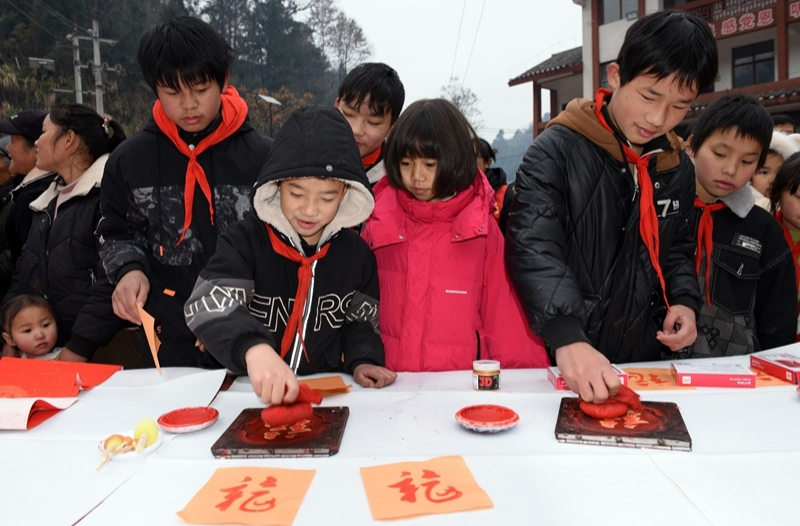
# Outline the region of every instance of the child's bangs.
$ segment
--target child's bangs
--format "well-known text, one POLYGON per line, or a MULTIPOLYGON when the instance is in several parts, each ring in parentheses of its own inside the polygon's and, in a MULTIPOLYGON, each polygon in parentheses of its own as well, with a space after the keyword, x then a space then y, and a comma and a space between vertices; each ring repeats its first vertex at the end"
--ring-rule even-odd
POLYGON ((191 87, 211 81, 215 78, 211 72, 203 69, 198 69, 196 64, 187 63, 178 65, 165 65, 163 77, 159 80, 158 85, 177 91, 181 91, 181 85, 191 87))
POLYGON ((407 134, 403 135, 402 139, 397 151, 402 153, 402 157, 420 158, 442 160, 441 144, 441 140, 436 141, 437 131, 423 122, 419 122, 410 127, 407 134))

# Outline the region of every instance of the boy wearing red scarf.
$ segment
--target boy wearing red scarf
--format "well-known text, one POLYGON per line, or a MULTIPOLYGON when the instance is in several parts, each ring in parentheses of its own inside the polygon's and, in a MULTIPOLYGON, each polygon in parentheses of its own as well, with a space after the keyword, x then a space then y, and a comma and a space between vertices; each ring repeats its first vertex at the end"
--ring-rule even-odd
POLYGON ((508 270, 532 328, 545 340, 568 385, 585 400, 602 403, 619 389, 619 381, 610 364, 660 359, 662 349, 678 350, 691 344, 696 337, 695 312, 701 300, 692 264, 694 248, 687 221, 693 211, 694 181, 690 160, 681 150, 681 140, 671 131, 684 117, 698 93, 712 86, 718 67, 717 45, 706 21, 680 11, 665 11, 643 17, 629 28, 617 59, 607 66, 608 83, 614 91, 599 89, 595 101, 574 99, 530 147, 519 170, 507 230, 506 258, 508 270))
POLYGON ((397 375, 384 368, 384 348, 378 328, 379 289, 376 259, 369 247, 352 228, 366 220, 374 206, 374 199, 349 124, 334 107, 308 106, 295 112, 281 129, 259 177, 253 198, 254 213, 229 228, 220 238, 217 251, 201 274, 185 309, 186 323, 211 354, 233 373, 248 374, 255 391, 266 403, 294 402, 298 392, 297 375, 331 372, 348 372, 363 387, 382 387, 393 382, 397 375))
MULTIPOLYGON (((115 287, 111 300, 116 315, 140 326, 139 306, 153 316, 161 345, 158 357, 161 366, 198 366, 203 356, 183 317, 183 307, 199 274, 215 250, 218 236, 231 224, 243 218, 251 208, 248 197, 272 142, 255 131, 247 121, 247 106, 234 87, 228 84, 230 66, 235 52, 211 26, 193 17, 175 17, 151 29, 140 41, 137 58, 144 77, 157 96, 151 121, 114 151, 106 165, 101 192, 101 219, 97 233, 101 244, 100 253, 109 279, 115 287)), ((143 366, 154 366, 148 344, 143 337, 143 366)), ((90 358, 91 348, 82 354, 77 349, 73 359, 90 358)))
POLYGON ((687 150, 695 164, 697 193, 693 223, 697 239, 695 266, 704 300, 697 319, 698 337, 692 346, 670 356, 676 358, 704 358, 748 354, 794 343, 796 326, 795 264, 780 225, 768 212, 755 205, 755 199, 747 184, 764 162, 769 151, 773 125, 770 115, 752 96, 737 93, 718 99, 705 110, 695 125, 687 150))
POLYGON ((352 69, 341 83, 334 105, 346 119, 351 127, 370 184, 374 186, 386 173, 383 161, 383 148, 384 142, 401 112, 405 98, 404 87, 396 71, 384 63, 364 63, 352 69))

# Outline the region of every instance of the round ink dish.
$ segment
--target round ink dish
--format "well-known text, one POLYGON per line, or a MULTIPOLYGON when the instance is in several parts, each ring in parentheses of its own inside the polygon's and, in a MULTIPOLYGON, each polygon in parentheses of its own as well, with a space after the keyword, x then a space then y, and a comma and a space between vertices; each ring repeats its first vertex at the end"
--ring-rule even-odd
POLYGON ((480 404, 463 408, 457 412, 455 416, 460 425, 469 430, 480 433, 495 433, 513 428, 519 422, 519 415, 514 411, 503 406, 487 404, 480 404))
POLYGON ((159 427, 166 432, 178 434, 195 432, 209 427, 217 421, 219 414, 218 410, 209 407, 201 406, 176 409, 160 416, 157 421, 159 427))

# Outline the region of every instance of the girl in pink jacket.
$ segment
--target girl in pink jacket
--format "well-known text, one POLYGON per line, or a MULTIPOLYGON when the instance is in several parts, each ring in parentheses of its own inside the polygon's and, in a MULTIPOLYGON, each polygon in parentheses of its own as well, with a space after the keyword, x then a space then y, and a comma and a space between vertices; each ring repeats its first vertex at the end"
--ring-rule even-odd
POLYGON ((375 207, 362 232, 377 258, 380 290, 379 326, 385 348, 386 368, 396 371, 434 371, 471 369, 474 359, 498 359, 503 368, 547 367, 549 362, 541 339, 531 331, 505 271, 504 262, 504 239, 490 213, 493 200, 493 190, 476 165, 476 133, 456 107, 443 99, 417 101, 409 106, 398 120, 388 138, 385 157, 387 176, 375 186, 375 207))

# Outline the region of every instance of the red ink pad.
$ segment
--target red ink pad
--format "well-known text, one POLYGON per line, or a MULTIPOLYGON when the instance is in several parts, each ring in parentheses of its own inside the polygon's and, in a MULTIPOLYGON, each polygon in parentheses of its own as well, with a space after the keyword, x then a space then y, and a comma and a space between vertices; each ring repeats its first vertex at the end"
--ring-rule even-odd
POLYGON ((201 406, 176 409, 160 416, 157 421, 158 424, 164 431, 177 434, 182 433, 190 433, 204 429, 215 423, 219 415, 218 410, 208 407, 201 406))
POLYGON ((512 428, 519 422, 519 415, 511 409, 502 406, 487 404, 464 407, 457 412, 455 416, 460 425, 472 431, 483 433, 494 433, 507 430, 512 428))

